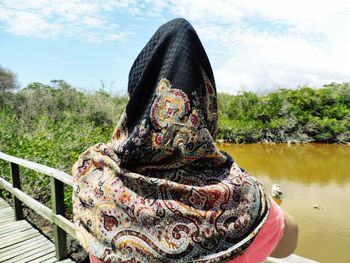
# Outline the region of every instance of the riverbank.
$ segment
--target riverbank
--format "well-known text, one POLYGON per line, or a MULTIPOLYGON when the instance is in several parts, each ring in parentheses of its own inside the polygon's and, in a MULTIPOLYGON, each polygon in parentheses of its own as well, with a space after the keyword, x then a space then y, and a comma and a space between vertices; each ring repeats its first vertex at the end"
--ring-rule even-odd
MULTIPOLYGON (((217 144, 242 145, 256 144, 269 145, 276 145, 280 144, 291 145, 299 145, 314 144, 319 142, 309 141, 303 141, 291 140, 284 142, 265 141, 257 142, 242 143, 232 142, 232 140, 218 139, 216 139, 215 142, 217 144)), ((344 142, 340 143, 318 143, 321 144, 329 144, 342 145, 346 145, 350 146, 350 142, 344 142)))

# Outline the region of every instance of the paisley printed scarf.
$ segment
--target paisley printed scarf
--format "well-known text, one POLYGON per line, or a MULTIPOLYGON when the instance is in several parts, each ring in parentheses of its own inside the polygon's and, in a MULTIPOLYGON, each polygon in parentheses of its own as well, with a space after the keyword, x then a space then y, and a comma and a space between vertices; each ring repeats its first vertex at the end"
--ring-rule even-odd
POLYGON ((212 69, 203 47, 196 33, 190 24, 184 19, 175 19, 160 27, 135 60, 130 72, 128 89, 129 101, 109 144, 98 144, 91 147, 81 154, 73 168, 74 184, 74 222, 76 226, 76 233, 82 245, 89 253, 106 262, 225 262, 242 254, 248 247, 267 218, 269 206, 264 189, 258 181, 238 167, 230 156, 216 147, 214 140, 217 129, 217 97, 212 69))

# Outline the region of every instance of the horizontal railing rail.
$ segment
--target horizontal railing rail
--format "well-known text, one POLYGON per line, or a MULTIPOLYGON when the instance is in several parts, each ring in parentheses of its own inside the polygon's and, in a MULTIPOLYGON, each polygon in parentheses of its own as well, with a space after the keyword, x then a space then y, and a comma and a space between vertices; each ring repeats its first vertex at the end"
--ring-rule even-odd
POLYGON ((67 233, 76 238, 76 235, 73 223, 63 216, 65 211, 64 196, 64 184, 71 186, 73 186, 72 176, 62 171, 40 164, 16 157, 0 152, 0 159, 10 163, 12 184, 0 177, 0 187, 11 193, 13 197, 14 211, 16 220, 23 220, 23 204, 54 224, 54 231, 56 255, 58 260, 62 260, 68 256, 67 243, 67 233), (51 209, 28 195, 21 190, 20 171, 19 166, 47 175, 51 177, 51 193, 52 207, 51 209))
POLYGON ((40 164, 23 159, 16 157, 0 152, 0 159, 4 160, 10 163, 14 163, 27 168, 38 172, 44 174, 48 175, 55 178, 60 181, 68 185, 73 186, 73 181, 72 176, 64 172, 57 169, 53 168, 40 164))

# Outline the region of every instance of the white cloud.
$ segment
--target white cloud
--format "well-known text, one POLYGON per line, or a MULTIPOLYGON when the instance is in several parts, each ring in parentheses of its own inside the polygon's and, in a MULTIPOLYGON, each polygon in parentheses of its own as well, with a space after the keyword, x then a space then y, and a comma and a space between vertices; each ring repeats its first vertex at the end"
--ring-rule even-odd
MULTIPOLYGON (((0 22, 4 31, 12 34, 24 36, 44 38, 67 37, 84 39, 89 41, 93 41, 109 39, 110 40, 115 39, 118 34, 118 41, 127 33, 122 31, 116 24, 111 13, 117 9, 122 7, 129 8, 128 6, 131 1, 107 1, 104 3, 94 1, 72 0, 39 0, 33 1, 27 0, 23 1, 17 0, 0 2, 0 22)), ((131 9, 127 12, 136 12, 131 9)))
POLYGON ((170 1, 169 5, 172 6, 172 11, 176 14, 189 18, 194 21, 198 21, 198 20, 202 22, 206 21, 208 22, 213 21, 220 22, 225 21, 227 22, 234 21, 244 16, 244 11, 241 7, 240 1, 230 1, 220 0, 221 1, 204 0, 198 1, 184 0, 173 1, 175 2, 170 1))
POLYGON ((50 37, 56 32, 61 30, 62 26, 54 23, 50 23, 38 15, 34 13, 22 11, 18 11, 8 20, 7 27, 7 31, 20 35, 24 33, 28 35, 34 35, 50 37))
POLYGON ((0 3, 0 28, 12 34, 48 38, 62 37, 79 38, 90 41, 107 40, 118 41, 132 35, 133 24, 121 26, 117 23, 123 22, 119 19, 120 15, 146 27, 148 20, 160 19, 164 21, 178 15, 187 18, 194 26, 206 45, 208 53, 213 55, 213 63, 218 89, 222 91, 235 92, 241 89, 259 91, 282 86, 292 88, 302 85, 320 86, 333 81, 350 81, 350 54, 348 50, 350 45, 350 0, 344 0, 236 0, 179 0, 175 1, 165 0, 108 0, 102 1, 84 0, 8 0, 0 3))
POLYGON ((109 40, 120 40, 124 39, 127 35, 132 35, 132 33, 130 32, 123 32, 119 33, 115 33, 109 34, 108 38, 106 39, 109 40))
POLYGON ((296 88, 301 85, 321 86, 324 84, 335 81, 345 82, 350 80, 350 61, 346 46, 342 49, 338 46, 319 45, 300 36, 286 35, 282 35, 260 32, 252 30, 233 30, 225 40, 221 40, 220 46, 224 46, 228 56, 226 60, 214 68, 218 89, 222 91, 236 92, 242 90, 251 90, 263 92, 270 89, 280 87, 296 88))
POLYGON ((176 2, 173 11, 176 15, 185 16, 195 24, 200 37, 207 41, 216 43, 216 49, 211 46, 208 53, 221 53, 221 57, 227 57, 220 63, 215 63, 214 72, 216 79, 218 90, 230 92, 235 92, 243 90, 264 91, 279 87, 295 88, 301 85, 319 86, 331 82, 350 82, 350 53, 348 49, 350 45, 350 0, 314 0, 306 1, 296 0, 290 1, 268 0, 244 0, 228 1, 224 0, 210 1, 198 1, 182 0, 176 2))

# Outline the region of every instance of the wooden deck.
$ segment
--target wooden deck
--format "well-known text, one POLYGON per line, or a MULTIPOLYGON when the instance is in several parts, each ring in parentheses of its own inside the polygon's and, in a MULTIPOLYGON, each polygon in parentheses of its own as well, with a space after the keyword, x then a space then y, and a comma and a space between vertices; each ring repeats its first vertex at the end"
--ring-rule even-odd
POLYGON ((0 197, 0 263, 22 263, 29 262, 33 263, 44 262, 48 263, 59 262, 69 263, 74 261, 67 259, 60 261, 57 260, 55 256, 55 247, 52 241, 45 237, 41 233, 25 220, 15 221, 14 212, 12 208, 2 199, 0 197))
POLYGON ((269 257, 265 262, 266 263, 318 263, 320 262, 309 259, 293 254, 285 258, 280 259, 274 258, 269 257))

